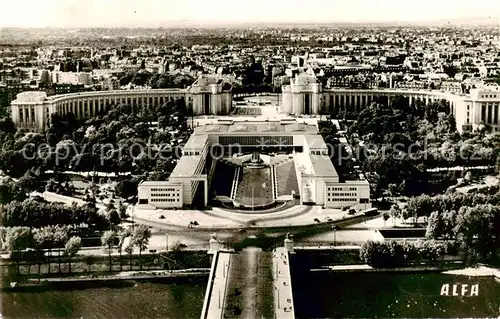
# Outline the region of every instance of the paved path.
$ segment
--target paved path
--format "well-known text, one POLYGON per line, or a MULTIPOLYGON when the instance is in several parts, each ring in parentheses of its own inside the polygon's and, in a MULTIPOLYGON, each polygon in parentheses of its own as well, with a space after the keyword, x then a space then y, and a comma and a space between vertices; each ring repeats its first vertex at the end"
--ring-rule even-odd
POLYGON ((203 211, 199 210, 176 210, 154 209, 146 209, 139 206, 129 212, 137 220, 154 222, 159 225, 164 225, 165 228, 171 228, 188 227, 190 222, 195 221, 199 224, 196 228, 201 229, 232 229, 250 226, 254 228, 279 227, 297 226, 314 225, 320 223, 326 223, 335 220, 340 220, 352 217, 345 212, 337 209, 323 209, 319 206, 313 206, 297 205, 281 211, 263 214, 234 212, 214 207, 212 210, 203 211))
MULTIPOLYGON (((283 227, 302 226, 329 223, 333 221, 343 222, 355 216, 348 216, 347 213, 337 209, 323 209, 319 206, 307 206, 297 205, 283 211, 265 214, 238 213, 230 212, 220 209, 215 208, 211 211, 187 210, 146 209, 139 206, 133 207, 131 206, 127 207, 127 212, 134 221, 164 230, 185 230, 195 220, 198 224, 195 229, 236 229, 251 226, 255 228, 283 227)), ((33 193, 33 195, 38 195, 43 197, 48 201, 54 201, 63 202, 70 205, 74 202, 81 204, 86 203, 82 200, 77 198, 65 196, 49 192, 41 193, 33 193)), ((104 208, 104 204, 96 203, 97 208, 104 208)))
POLYGON ((250 247, 238 253, 218 252, 217 264, 212 266, 213 272, 211 276, 204 305, 207 309, 202 314, 201 319, 214 318, 276 318, 291 319, 295 318, 291 281, 289 253, 283 248, 278 248, 272 253, 263 251, 259 248, 250 247))
POLYGON ((224 318, 246 318, 250 319, 259 318, 274 318, 273 297, 272 257, 270 252, 264 252, 258 248, 247 248, 239 253, 231 255, 226 293, 225 297, 224 312, 224 318))
POLYGON ((320 245, 318 246, 305 246, 299 247, 301 246, 295 246, 294 249, 297 250, 357 250, 361 248, 361 246, 353 245, 338 246, 324 245, 320 245))

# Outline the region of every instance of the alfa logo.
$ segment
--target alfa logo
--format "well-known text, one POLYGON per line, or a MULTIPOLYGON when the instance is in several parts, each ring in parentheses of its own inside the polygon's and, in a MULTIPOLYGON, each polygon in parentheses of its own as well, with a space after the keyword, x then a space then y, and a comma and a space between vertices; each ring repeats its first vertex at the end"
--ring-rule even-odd
POLYGON ((479 284, 470 285, 468 284, 454 284, 452 285, 448 284, 444 284, 441 288, 440 295, 443 296, 461 296, 463 297, 468 296, 466 297, 478 296, 479 292, 479 284), (450 289, 451 287, 451 291, 450 293, 450 289))

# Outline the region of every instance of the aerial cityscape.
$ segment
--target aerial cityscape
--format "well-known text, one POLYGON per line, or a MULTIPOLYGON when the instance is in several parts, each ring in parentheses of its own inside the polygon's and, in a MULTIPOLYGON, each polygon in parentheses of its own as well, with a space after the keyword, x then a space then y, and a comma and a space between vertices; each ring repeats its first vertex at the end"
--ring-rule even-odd
POLYGON ((484 0, 474 2, 441 0, 415 3, 394 0, 341 2, 329 1, 211 1, 150 0, 11 1, 0 15, 0 318, 500 318, 500 3, 484 0))

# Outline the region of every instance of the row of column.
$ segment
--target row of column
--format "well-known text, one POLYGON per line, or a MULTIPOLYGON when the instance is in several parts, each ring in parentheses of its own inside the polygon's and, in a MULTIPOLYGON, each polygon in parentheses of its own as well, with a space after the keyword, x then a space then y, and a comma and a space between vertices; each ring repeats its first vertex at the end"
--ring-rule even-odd
POLYGON ((58 113, 65 114, 72 112, 78 118, 83 118, 96 115, 100 112, 108 111, 110 106, 113 105, 124 104, 131 105, 132 108, 146 106, 155 108, 169 100, 171 101, 184 96, 174 95, 164 96, 166 95, 148 95, 133 95, 105 97, 87 97, 77 98, 58 103, 56 109, 58 113))
MULTIPOLYGON (((391 93, 382 95, 371 93, 367 94, 359 93, 347 93, 345 94, 332 94, 327 97, 325 102, 330 108, 337 109, 341 106, 345 108, 350 107, 354 107, 354 110, 358 111, 363 108, 369 106, 375 99, 380 98, 385 98, 389 99, 401 95, 399 94, 391 93)), ((433 103, 439 100, 439 98, 435 96, 423 95, 409 95, 409 104, 411 105, 417 100, 421 100, 426 104, 433 103)))
POLYGON ((329 96, 330 102, 330 107, 333 107, 334 109, 338 109, 338 107, 342 106, 345 108, 349 107, 354 106, 356 110, 367 106, 371 104, 374 100, 374 94, 335 94, 329 96))
POLYGON ((37 118, 36 117, 35 106, 27 105, 29 106, 19 106, 19 121, 22 125, 26 126, 31 125, 36 122, 37 118))
POLYGON ((481 117, 480 121, 486 124, 490 124, 497 125, 499 122, 499 104, 497 103, 482 103, 481 106, 481 117))

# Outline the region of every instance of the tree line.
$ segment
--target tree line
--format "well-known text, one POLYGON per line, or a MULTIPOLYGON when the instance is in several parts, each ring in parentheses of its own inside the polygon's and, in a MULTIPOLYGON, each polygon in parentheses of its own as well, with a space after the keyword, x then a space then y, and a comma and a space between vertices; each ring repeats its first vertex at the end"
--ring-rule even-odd
POLYGON ((3 118, 0 122, 0 170, 13 177, 19 179, 19 184, 6 177, 0 177, 0 203, 7 203, 13 200, 24 201, 28 192, 46 190, 65 195, 72 196, 75 190, 67 177, 59 172, 70 170, 83 172, 96 171, 120 174, 125 173, 135 174, 136 178, 122 178, 117 188, 120 194, 127 198, 136 195, 138 181, 146 179, 166 180, 175 166, 177 160, 181 153, 180 148, 182 143, 186 142, 192 132, 187 123, 188 111, 184 99, 170 100, 155 109, 146 108, 134 109, 128 105, 112 106, 110 110, 86 120, 78 120, 71 114, 60 115, 54 114, 50 121, 50 125, 45 133, 36 133, 17 130, 9 119, 3 118), (46 171, 54 171, 47 176, 46 171), (106 149, 105 145, 113 145, 106 149))
MULTIPOLYGON (((71 262, 81 249, 83 245, 81 236, 72 235, 72 228, 65 225, 52 225, 39 228, 33 228, 21 226, 11 227, 0 227, 0 249, 8 251, 11 259, 16 262, 18 274, 22 262, 28 263, 28 275, 32 265, 38 265, 38 274, 40 274, 42 265, 47 263, 49 275, 51 271, 52 252, 57 250, 58 256, 58 260, 59 272, 61 272, 61 251, 68 263, 68 269, 71 273, 71 262)), ((120 253, 120 270, 122 270, 122 252, 129 254, 130 266, 130 270, 132 266, 132 255, 136 247, 139 251, 139 259, 141 259, 142 252, 147 249, 151 235, 151 230, 146 226, 142 225, 138 225, 132 229, 108 230, 102 233, 100 238, 102 246, 108 255, 109 259, 109 271, 112 271, 112 262, 111 255, 114 249, 120 253)))
POLYGON ((420 263, 424 262, 428 263, 437 262, 440 258, 446 254, 457 255, 457 250, 453 242, 449 241, 445 242, 441 242, 433 240, 421 240, 414 242, 405 240, 401 241, 397 241, 393 240, 381 242, 373 241, 369 240, 363 244, 360 250, 360 259, 365 263, 377 267, 398 267, 415 263, 420 263))
POLYGON ((456 122, 450 111, 448 103, 444 100, 426 105, 419 101, 410 104, 407 98, 400 97, 386 103, 375 103, 355 114, 356 121, 348 128, 347 135, 353 147, 357 150, 356 154, 361 166, 372 186, 373 197, 380 197, 391 187, 400 195, 413 196, 428 193, 437 193, 456 183, 457 179, 455 174, 432 172, 428 170, 434 168, 461 166, 467 167, 480 166, 495 166, 499 159, 500 135, 485 135, 485 131, 459 134, 456 128, 456 122))
POLYGON ((430 239, 455 239, 467 253, 468 260, 498 260, 500 245, 500 193, 498 185, 484 188, 472 193, 464 193, 454 192, 433 197, 424 195, 411 198, 403 210, 403 218, 412 218, 424 217, 428 218, 426 237, 430 239))
POLYGON ((161 151, 164 159, 175 159, 174 148, 178 147, 180 141, 186 141, 191 132, 187 124, 188 109, 184 100, 179 99, 174 101, 168 101, 155 109, 144 107, 140 109, 134 109, 128 105, 122 105, 112 106, 110 110, 86 120, 76 120, 72 114, 59 115, 53 113, 49 126, 44 134, 17 130, 9 125, 0 126, 0 141, 2 145, 0 152, 0 169, 12 177, 22 177, 29 169, 34 169, 59 171, 66 170, 83 171, 126 172, 135 171, 141 174, 156 165, 156 156, 161 151), (149 143, 156 145, 171 145, 167 148, 151 150, 153 156, 141 160, 138 145, 146 148, 149 143), (108 150, 100 147, 107 144, 114 146, 108 150), (158 122, 157 127, 152 126, 152 122, 158 122))
POLYGON ((103 214, 99 213, 98 209, 94 203, 87 203, 83 205, 78 205, 74 202, 72 205, 56 202, 47 202, 41 199, 26 199, 23 201, 14 201, 0 206, 0 218, 1 224, 5 227, 9 227, 24 226, 30 228, 40 228, 48 226, 61 225, 73 226, 77 229, 85 228, 95 231, 103 231, 110 228, 110 223, 103 214))

